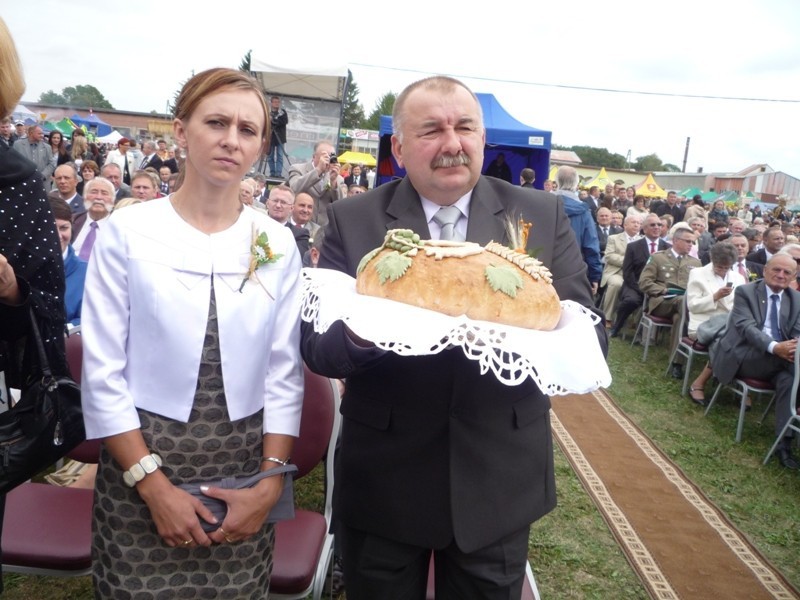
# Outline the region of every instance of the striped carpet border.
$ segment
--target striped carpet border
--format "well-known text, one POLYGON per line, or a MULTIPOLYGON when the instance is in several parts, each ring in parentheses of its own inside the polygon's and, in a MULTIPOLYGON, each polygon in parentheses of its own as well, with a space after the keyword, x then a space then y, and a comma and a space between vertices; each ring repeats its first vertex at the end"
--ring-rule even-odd
POLYGON ((658 565, 637 533, 611 496, 597 473, 585 458, 580 449, 553 411, 551 417, 551 425, 561 447, 567 455, 573 467, 595 502, 599 505, 616 538, 620 542, 633 566, 645 584, 653 593, 652 595, 660 600, 677 600, 679 597, 669 583, 658 565))
MULTIPOLYGON (((710 501, 650 440, 625 414, 621 412, 604 389, 591 393, 607 413, 631 439, 648 459, 662 472, 667 479, 720 537, 736 556, 753 574, 767 591, 777 600, 795 600, 799 597, 778 578, 773 569, 752 547, 744 537, 710 501)), ((588 462, 577 444, 556 415, 555 411, 551 411, 552 429, 561 447, 586 488, 601 511, 632 565, 653 597, 659 600, 673 600, 679 597, 624 514, 613 500, 598 474, 588 462)))

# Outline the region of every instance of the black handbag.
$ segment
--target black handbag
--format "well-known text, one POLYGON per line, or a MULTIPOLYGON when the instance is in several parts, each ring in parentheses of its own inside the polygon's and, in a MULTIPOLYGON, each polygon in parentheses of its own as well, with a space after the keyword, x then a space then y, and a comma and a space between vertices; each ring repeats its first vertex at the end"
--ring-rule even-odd
POLYGON ((56 376, 52 374, 35 317, 31 310, 31 336, 34 340, 39 358, 39 373, 33 382, 23 390, 20 401, 0 415, 0 494, 5 494, 62 458, 85 439, 85 433, 81 403, 80 387, 69 376, 56 376))
POLYGON ((203 486, 216 487, 227 489, 243 489, 255 486, 261 480, 268 477, 288 474, 290 477, 284 477, 282 493, 267 517, 267 523, 274 523, 279 521, 293 519, 295 515, 293 488, 293 474, 298 471, 297 466, 292 464, 289 464, 262 471, 250 476, 224 478, 217 480, 181 484, 177 486, 200 500, 212 513, 219 520, 215 525, 200 518, 201 525, 207 534, 219 529, 227 513, 227 504, 223 501, 206 495, 199 489, 203 486))

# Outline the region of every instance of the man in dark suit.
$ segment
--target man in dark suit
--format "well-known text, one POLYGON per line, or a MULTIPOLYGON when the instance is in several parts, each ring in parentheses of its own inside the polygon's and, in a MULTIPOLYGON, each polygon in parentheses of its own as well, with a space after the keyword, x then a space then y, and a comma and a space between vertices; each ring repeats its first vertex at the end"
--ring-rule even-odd
MULTIPOLYGON (((339 522, 348 599, 424 598, 430 554, 435 553, 437 595, 446 598, 519 598, 524 576, 530 524, 555 507, 549 400, 530 379, 517 386, 507 387, 456 348, 427 356, 403 356, 381 350, 352 334, 340 320, 323 334, 314 333, 313 325, 304 324, 302 352, 309 367, 327 376, 347 379, 341 411, 344 417, 336 483, 335 519, 339 522)), ((362 256, 383 243, 387 230, 407 227, 424 238, 465 239, 483 244, 493 239, 506 244, 505 215, 533 223, 527 248, 540 248, 537 256, 551 271, 558 296, 590 308, 592 301, 586 268, 560 200, 542 192, 516 187, 495 178, 481 176, 485 133, 476 96, 459 82, 443 76, 415 82, 399 95, 394 106, 392 152, 408 176, 361 195, 331 204, 319 266, 355 275, 362 256), (437 211, 454 207, 455 224, 438 225, 437 211)), ((605 352, 607 342, 601 325, 596 329, 605 352)))
POLYGON ((173 174, 178 172, 178 166, 176 160, 173 158, 163 159, 156 153, 156 144, 151 141, 145 141, 142 145, 142 150, 144 155, 138 167, 139 171, 151 167, 153 168, 158 172, 162 166, 167 166, 173 174))
POLYGON ((122 172, 119 166, 115 163, 105 163, 101 169, 101 176, 109 180, 115 188, 115 202, 117 202, 124 198, 131 197, 131 193, 130 186, 124 183, 122 179, 122 172))
POLYGON ((285 109, 281 108, 281 99, 277 96, 273 95, 270 100, 271 137, 270 146, 268 153, 268 163, 270 170, 270 176, 274 178, 278 178, 282 177, 283 167, 283 159, 285 155, 285 145, 287 141, 287 135, 288 115, 285 109))
POLYGON ((501 179, 510 183, 512 182, 512 176, 510 168, 505 159, 505 155, 501 152, 496 157, 486 168, 485 175, 501 179))
POLYGON ((600 191, 598 186, 591 186, 589 190, 589 194, 585 199, 581 200, 588 205, 593 218, 596 222, 596 214, 597 210, 600 206, 600 191))
POLYGON ((348 176, 344 178, 344 182, 348 189, 349 189, 351 185, 357 185, 367 189, 369 188, 367 178, 360 165, 353 165, 351 172, 348 176))
POLYGON ((0 119, 0 146, 9 149, 13 146, 15 139, 12 120, 9 116, 4 118, 0 119))
POLYGON ((685 210, 686 210, 681 204, 675 191, 669 191, 667 195, 666 202, 659 204, 654 210, 651 206, 651 211, 660 216, 667 214, 673 216, 673 224, 683 220, 684 220, 685 210))
POLYGON ((747 260, 753 262, 765 265, 771 256, 778 252, 785 243, 785 236, 780 227, 775 226, 768 229, 763 235, 763 245, 764 247, 747 255, 747 260))
POLYGON ((604 255, 609 235, 619 234, 623 232, 623 228, 612 224, 611 220, 612 218, 610 209, 601 206, 596 213, 596 227, 600 248, 601 255, 604 255))
POLYGON ((643 305, 643 295, 639 287, 639 279, 643 269, 652 254, 670 247, 670 245, 661 238, 662 223, 657 215, 650 213, 645 219, 643 226, 644 237, 627 245, 623 262, 623 284, 617 309, 617 317, 609 333, 611 337, 618 337, 629 316, 643 305))
POLYGON ((520 176, 520 187, 534 188, 535 174, 534 170, 528 167, 521 169, 520 176))
MULTIPOLYGON (((795 279, 797 266, 792 256, 779 254, 770 258, 765 267, 763 280, 736 288, 733 307, 726 331, 711 355, 712 371, 721 383, 727 384, 736 377, 750 377, 773 381, 775 388, 776 416, 775 421, 776 436, 780 434, 790 417, 790 397, 793 380, 793 361, 797 346, 797 338, 800 334, 800 293, 787 286, 795 279)), ((791 429, 789 435, 781 440, 777 452, 781 465, 796 471, 800 466, 791 452, 791 429)))
POLYGON ((65 163, 56 168, 54 174, 54 180, 57 189, 47 194, 51 198, 59 198, 67 203, 74 216, 79 215, 87 211, 84 205, 84 199, 81 195, 77 193, 78 175, 73 163, 65 163))

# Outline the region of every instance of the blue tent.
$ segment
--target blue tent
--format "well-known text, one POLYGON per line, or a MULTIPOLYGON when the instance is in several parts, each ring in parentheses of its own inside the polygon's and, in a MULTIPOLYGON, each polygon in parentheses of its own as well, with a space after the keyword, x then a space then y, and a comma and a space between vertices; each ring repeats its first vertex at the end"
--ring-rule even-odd
POLYGON ((69 118, 77 125, 81 126, 85 125, 91 132, 93 130, 97 137, 102 137, 111 133, 113 129, 110 125, 104 122, 91 112, 87 117, 82 117, 76 113, 69 118))
MULTIPOLYGON (((536 174, 535 186, 542 190, 543 182, 548 178, 552 132, 534 128, 519 122, 507 112, 492 94, 482 94, 477 95, 482 108, 486 135, 483 172, 499 153, 503 153, 512 173, 512 183, 518 184, 520 171, 527 167, 532 168, 536 174)), ((378 170, 376 186, 405 175, 405 171, 397 165, 391 152, 392 117, 383 115, 380 119, 380 140, 378 156, 378 170)))

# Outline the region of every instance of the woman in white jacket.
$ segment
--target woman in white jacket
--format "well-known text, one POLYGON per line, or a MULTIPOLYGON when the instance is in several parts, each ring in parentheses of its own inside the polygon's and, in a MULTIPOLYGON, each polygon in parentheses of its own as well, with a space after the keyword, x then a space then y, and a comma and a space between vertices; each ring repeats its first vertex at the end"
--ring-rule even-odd
POLYGON ((131 185, 131 179, 136 170, 137 161, 134 153, 131 149, 131 142, 128 138, 122 137, 118 142, 117 149, 109 151, 105 159, 104 165, 113 163, 118 165, 120 169, 123 183, 127 185, 131 185))
POLYGON ((215 68, 189 79, 177 101, 173 135, 187 155, 184 186, 170 196, 130 207, 113 216, 95 244, 87 276, 83 312, 84 355, 83 392, 87 436, 105 439, 96 484, 94 531, 94 577, 97 597, 114 598, 132 590, 147 590, 154 598, 189 585, 199 597, 265 598, 268 590, 274 532, 266 517, 282 492, 282 478, 273 476, 244 491, 209 487, 206 494, 225 501, 229 511, 219 523, 198 500, 176 486, 181 483, 213 481, 222 477, 250 475, 288 460, 299 429, 304 376, 299 351, 299 255, 291 232, 261 212, 242 205, 238 197, 240 179, 258 158, 270 137, 268 111, 258 84, 243 72, 215 68), (205 534, 199 518, 219 526, 205 534))
MULTIPOLYGON (((688 336, 693 339, 697 339, 697 329, 704 322, 718 315, 729 315, 733 307, 735 288, 748 282, 737 272, 731 268, 738 262, 738 253, 732 243, 722 241, 710 246, 710 262, 702 268, 693 269, 689 276, 686 293, 687 307, 689 315, 688 328, 688 336)), ((689 394, 692 401, 702 406, 706 405, 704 390, 705 385, 712 376, 711 366, 709 362, 691 384, 689 394)))

